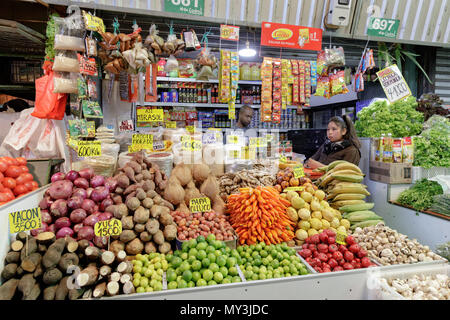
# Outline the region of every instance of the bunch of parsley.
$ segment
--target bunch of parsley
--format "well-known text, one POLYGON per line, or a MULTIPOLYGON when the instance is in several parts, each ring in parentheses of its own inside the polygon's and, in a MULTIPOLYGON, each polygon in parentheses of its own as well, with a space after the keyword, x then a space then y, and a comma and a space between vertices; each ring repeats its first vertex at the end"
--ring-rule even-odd
POLYGON ((443 190, 441 185, 434 181, 430 181, 426 179, 422 179, 415 184, 410 188, 402 192, 397 200, 400 204, 409 206, 417 210, 423 210, 427 209, 431 207, 433 203, 433 196, 443 194, 443 190))

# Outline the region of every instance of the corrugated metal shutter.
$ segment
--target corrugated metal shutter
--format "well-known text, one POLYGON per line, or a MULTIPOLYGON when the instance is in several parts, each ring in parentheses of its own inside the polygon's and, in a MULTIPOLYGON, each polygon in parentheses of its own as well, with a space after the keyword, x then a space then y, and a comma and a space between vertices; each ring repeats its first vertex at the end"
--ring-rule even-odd
POLYGON ((435 89, 435 93, 438 94, 448 107, 450 105, 450 58, 449 60, 450 54, 450 49, 441 49, 443 48, 437 50, 436 61, 435 89))

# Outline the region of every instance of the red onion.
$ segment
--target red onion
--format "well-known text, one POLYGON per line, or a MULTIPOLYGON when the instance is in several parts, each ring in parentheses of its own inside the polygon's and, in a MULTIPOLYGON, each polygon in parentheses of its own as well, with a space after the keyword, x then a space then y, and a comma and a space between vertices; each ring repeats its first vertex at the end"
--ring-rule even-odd
POLYGON ((67 180, 61 180, 52 183, 49 189, 49 193, 52 198, 55 199, 66 199, 70 197, 72 193, 73 187, 73 183, 67 180))
POLYGON ((67 227, 62 227, 64 228, 59 229, 57 233, 56 232, 56 237, 57 239, 66 237, 67 236, 73 237, 74 232, 71 228, 67 227))
POLYGON ((87 216, 87 214, 85 210, 80 208, 71 212, 70 217, 70 221, 73 223, 81 223, 87 216))
POLYGON ((59 172, 54 174, 53 174, 51 178, 51 182, 53 182, 60 181, 65 179, 65 174, 61 172, 59 172))
POLYGON ((91 241, 94 239, 94 235, 95 236, 93 227, 87 226, 85 226, 81 228, 78 233, 78 240, 85 239, 91 241))
POLYGON ((68 180, 72 181, 73 183, 79 176, 79 175, 77 171, 72 170, 67 173, 65 178, 68 180))
POLYGON ((108 237, 103 237, 95 236, 93 240, 94 243, 98 248, 103 249, 107 247, 108 241, 108 237))
POLYGON ((52 223, 52 217, 48 210, 41 210, 41 214, 42 222, 48 224, 52 223))
POLYGON ((30 232, 32 236, 36 236, 41 233, 46 231, 48 227, 47 223, 43 222, 42 223, 41 228, 32 230, 30 232))
POLYGON ((89 180, 94 176, 94 170, 91 168, 85 168, 87 169, 83 169, 78 172, 80 176, 81 177, 86 179, 89 180))
POLYGON ((105 182, 105 178, 103 176, 97 175, 90 180, 90 185, 92 188, 96 188, 102 186, 104 186, 105 182))
POLYGON ((55 233, 56 232, 55 225, 53 224, 49 225, 48 226, 46 229, 46 232, 51 232, 55 233))
POLYGON ((98 220, 101 221, 109 220, 113 217, 112 213, 106 212, 104 212, 98 215, 98 220))
POLYGON ((93 200, 89 199, 84 199, 82 203, 81 208, 85 210, 86 212, 90 214, 94 212, 95 206, 95 204, 93 200))
POLYGON ((83 199, 79 197, 71 197, 67 202, 68 207, 73 210, 80 208, 82 203, 84 199, 83 199))
POLYGON ((105 183, 105 187, 107 187, 110 192, 114 192, 117 186, 117 180, 115 178, 111 177, 110 177, 108 178, 107 178, 105 183))
POLYGON ((51 205, 53 202, 50 198, 50 197, 46 196, 48 197, 44 197, 41 201, 40 200, 39 207, 43 210, 49 209, 51 205))
POLYGON ((99 221, 98 217, 94 215, 92 215, 88 216, 88 217, 84 219, 83 223, 85 226, 89 226, 93 228, 98 221, 99 221))
POLYGON ((87 188, 86 190, 87 194, 87 198, 89 198, 90 199, 92 192, 94 189, 92 188, 87 188))
POLYGON ((99 208, 100 211, 104 212, 108 206, 114 205, 114 203, 112 199, 111 198, 107 198, 103 200, 100 205, 99 208))
POLYGON ((104 200, 109 196, 109 191, 106 187, 102 186, 98 187, 96 187, 93 191, 90 198, 97 203, 101 203, 104 200))
POLYGON ((51 205, 50 210, 53 217, 57 218, 66 216, 68 212, 67 201, 62 199, 58 199, 51 205))
POLYGON ((70 228, 71 224, 71 222, 69 218, 67 217, 60 217, 62 218, 58 218, 55 222, 55 226, 56 230, 58 230, 62 228, 66 227, 70 228))
POLYGON ((84 199, 88 198, 87 195, 87 191, 84 189, 80 188, 76 188, 74 192, 72 193, 72 197, 78 197, 84 200, 84 199))
POLYGON ((77 178, 74 182, 74 185, 77 187, 85 189, 89 188, 89 183, 87 179, 83 178, 79 177, 81 178, 77 178))
POLYGON ((73 228, 74 232, 77 233, 78 233, 80 229, 84 226, 83 223, 79 223, 73 226, 73 228))

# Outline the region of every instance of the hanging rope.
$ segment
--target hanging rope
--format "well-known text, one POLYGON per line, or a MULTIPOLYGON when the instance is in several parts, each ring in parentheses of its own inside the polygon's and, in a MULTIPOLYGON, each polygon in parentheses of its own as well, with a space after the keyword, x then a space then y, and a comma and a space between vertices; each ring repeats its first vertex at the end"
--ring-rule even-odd
POLYGON ((208 46, 208 37, 211 33, 212 28, 210 28, 210 30, 205 32, 203 35, 201 42, 202 43, 206 44, 205 45, 205 48, 209 47, 208 46))

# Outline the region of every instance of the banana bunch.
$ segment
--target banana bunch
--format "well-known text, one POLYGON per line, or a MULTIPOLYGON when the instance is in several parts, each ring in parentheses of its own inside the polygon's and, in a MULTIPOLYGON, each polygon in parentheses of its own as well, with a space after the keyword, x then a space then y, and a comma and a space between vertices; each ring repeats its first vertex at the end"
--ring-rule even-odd
POLYGON ((358 166, 348 162, 339 160, 332 163, 326 167, 320 168, 320 171, 327 172, 315 183, 328 194, 327 198, 331 203, 331 207, 338 209, 343 206, 348 205, 364 204, 365 203, 364 199, 371 194, 366 190, 367 186, 360 183, 364 180, 364 175, 358 166))

